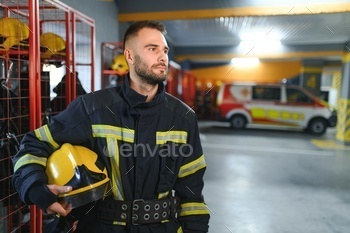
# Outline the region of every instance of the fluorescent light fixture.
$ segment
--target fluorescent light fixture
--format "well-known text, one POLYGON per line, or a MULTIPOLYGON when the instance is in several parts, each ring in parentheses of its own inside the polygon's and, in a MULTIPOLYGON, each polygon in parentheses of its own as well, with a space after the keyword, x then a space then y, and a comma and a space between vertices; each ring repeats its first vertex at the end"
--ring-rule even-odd
POLYGON ((253 46, 261 48, 275 48, 280 46, 281 45, 281 41, 279 40, 243 40, 245 41, 241 41, 240 44, 242 46, 253 46))
POLYGON ((240 51, 251 54, 251 55, 255 54, 268 53, 279 51, 282 49, 281 41, 279 40, 244 40, 240 42, 239 47, 240 51))
POLYGON ((231 63, 232 63, 234 67, 250 67, 258 65, 260 61, 259 58, 233 58, 231 59, 231 63))
POLYGON ((259 29, 257 28, 253 31, 249 30, 241 31, 239 35, 240 39, 243 41, 252 41, 259 40, 263 41, 272 40, 279 40, 284 37, 282 37, 283 32, 282 34, 277 28, 261 28, 259 29))

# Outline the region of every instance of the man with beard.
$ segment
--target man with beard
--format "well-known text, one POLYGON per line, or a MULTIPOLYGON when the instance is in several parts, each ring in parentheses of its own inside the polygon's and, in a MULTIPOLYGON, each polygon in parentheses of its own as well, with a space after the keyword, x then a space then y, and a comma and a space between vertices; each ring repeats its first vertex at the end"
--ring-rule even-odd
POLYGON ((169 48, 165 39, 166 31, 163 24, 153 21, 141 21, 133 24, 127 29, 124 39, 124 55, 129 66, 129 74, 123 85, 81 96, 72 102, 67 109, 52 118, 51 123, 25 135, 22 141, 20 150, 13 160, 15 172, 13 178, 13 183, 23 201, 29 204, 35 204, 49 214, 56 214, 58 222, 66 221, 65 228, 58 224, 53 232, 66 232, 74 221, 74 232, 125 233, 129 232, 148 233, 203 233, 208 231, 209 213, 202 196, 203 178, 206 166, 200 141, 196 115, 189 107, 179 100, 165 92, 163 81, 167 76, 169 62, 168 57, 169 48), (51 165, 48 159, 52 153, 59 151, 64 143, 83 146, 95 152, 106 167, 110 181, 110 187, 102 200, 95 201, 88 209, 78 216, 71 216, 75 209, 71 212, 70 206, 76 203, 63 203, 58 200, 58 195, 73 193, 77 188, 74 184, 62 186, 47 183, 46 169, 51 165))

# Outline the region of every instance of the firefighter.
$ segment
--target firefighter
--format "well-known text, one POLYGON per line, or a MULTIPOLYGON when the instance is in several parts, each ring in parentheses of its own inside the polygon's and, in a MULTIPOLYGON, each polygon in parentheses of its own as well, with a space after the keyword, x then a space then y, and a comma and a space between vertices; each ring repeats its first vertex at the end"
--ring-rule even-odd
POLYGON ((13 159, 14 167, 13 183, 23 201, 28 204, 34 204, 49 213, 65 216, 70 214, 72 203, 59 203, 57 195, 69 194, 75 187, 68 185, 48 184, 48 179, 45 172, 49 156, 64 144, 79 145, 95 152, 106 167, 110 182, 110 188, 106 193, 105 197, 95 202, 93 206, 81 216, 74 228, 75 232, 124 233, 130 232, 149 233, 202 233, 208 231, 209 213, 202 194, 204 184, 203 177, 206 165, 200 141, 196 115, 187 105, 165 92, 163 81, 167 78, 169 60, 168 56, 169 48, 165 38, 166 32, 164 24, 153 21, 140 21, 129 26, 124 37, 124 55, 129 67, 129 72, 123 85, 80 96, 71 103, 66 110, 53 117, 51 123, 26 134, 21 143, 20 150, 13 159))

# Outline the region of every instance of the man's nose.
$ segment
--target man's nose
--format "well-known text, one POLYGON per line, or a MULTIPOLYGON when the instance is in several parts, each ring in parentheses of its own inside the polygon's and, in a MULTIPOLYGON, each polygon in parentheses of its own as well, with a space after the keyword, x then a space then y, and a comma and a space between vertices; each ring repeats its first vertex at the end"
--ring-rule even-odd
POLYGON ((161 62, 162 62, 166 63, 168 60, 168 55, 163 53, 159 56, 159 59, 157 59, 161 62))

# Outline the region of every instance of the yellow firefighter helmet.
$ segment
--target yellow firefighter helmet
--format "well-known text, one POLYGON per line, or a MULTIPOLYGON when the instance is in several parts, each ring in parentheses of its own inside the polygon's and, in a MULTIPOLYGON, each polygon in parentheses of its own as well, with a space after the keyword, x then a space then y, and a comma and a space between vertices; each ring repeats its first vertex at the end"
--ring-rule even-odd
POLYGON ((15 18, 10 18, 6 17, 0 19, 0 38, 1 36, 0 44, 0 48, 1 46, 3 50, 8 50, 12 47, 16 45, 20 45, 27 46, 29 45, 27 44, 20 42, 29 38, 29 29, 27 25, 19 20, 15 18))
POLYGON ((112 64, 111 65, 111 69, 117 71, 117 74, 120 75, 125 75, 127 72, 128 74, 129 68, 125 58, 123 54, 118 54, 113 60, 112 64))
POLYGON ((64 194, 58 194, 59 201, 62 202, 71 204, 73 209, 84 205, 104 198, 109 186, 109 179, 105 165, 98 159, 98 155, 94 152, 84 147, 65 143, 47 159, 46 173, 48 177, 48 184, 54 184, 62 186, 72 186, 73 188, 71 192, 64 194))
POLYGON ((41 57, 44 58, 49 58, 55 55, 57 55, 64 56, 65 54, 65 50, 64 52, 66 45, 65 40, 60 36, 54 33, 50 32, 47 32, 40 35, 40 43, 42 54, 41 52, 41 57))

